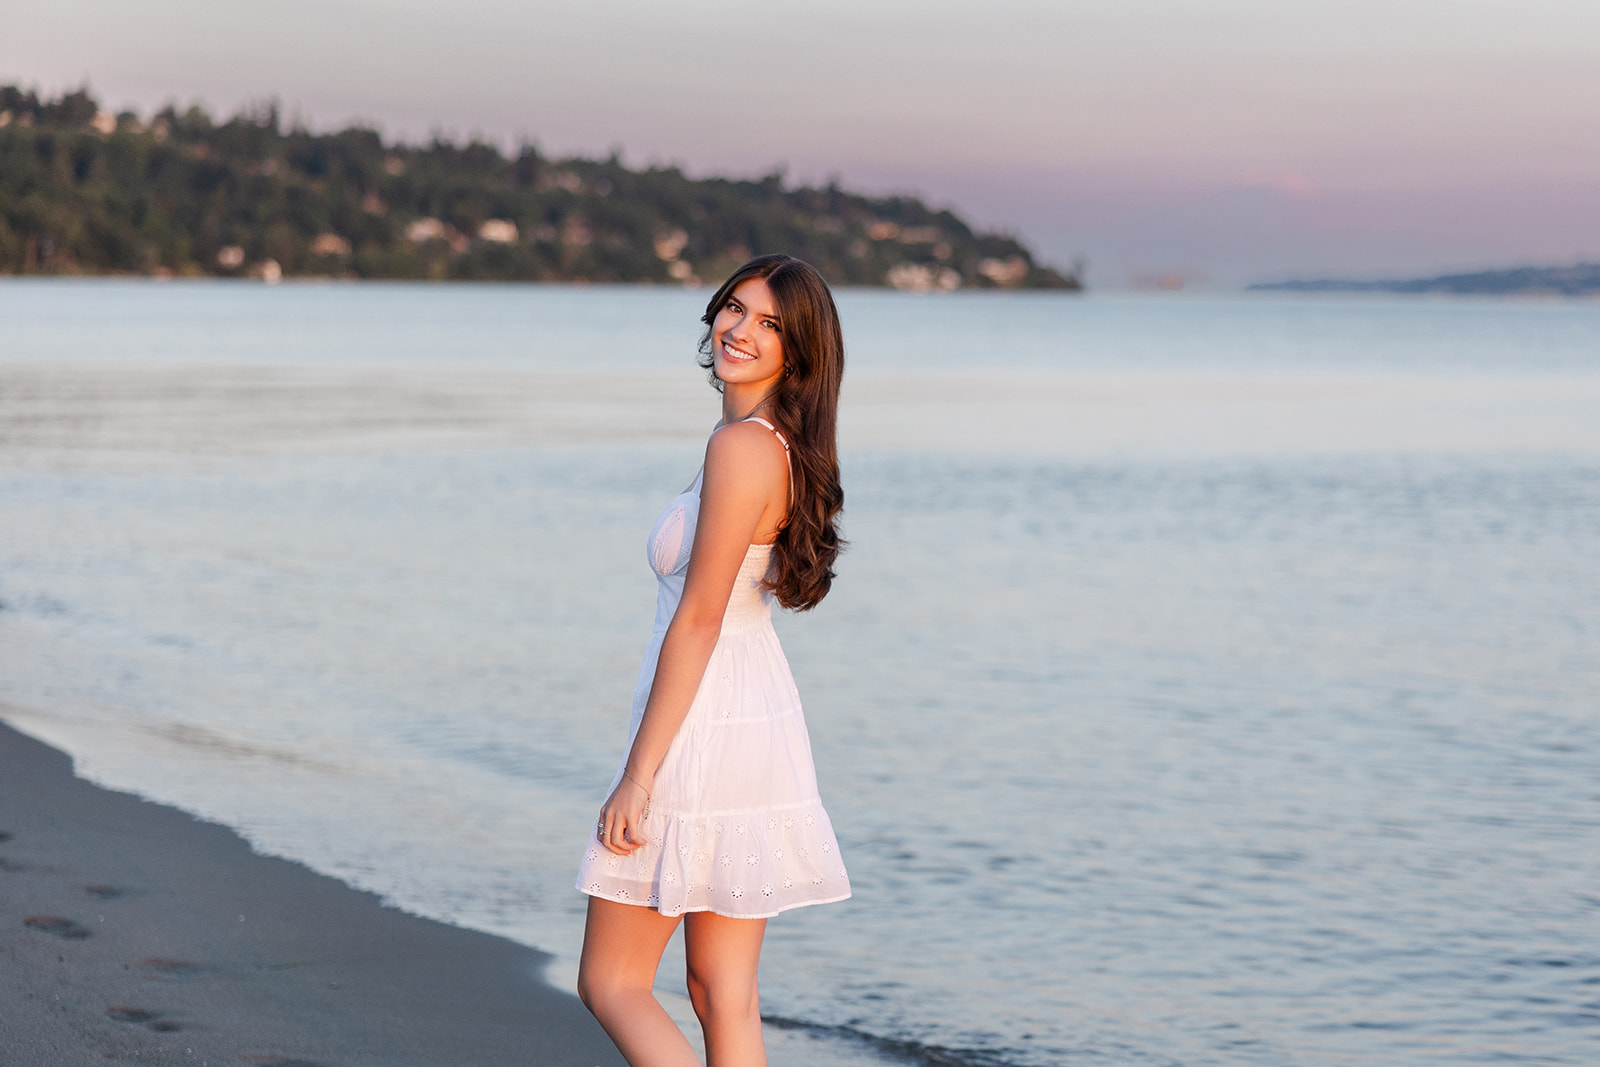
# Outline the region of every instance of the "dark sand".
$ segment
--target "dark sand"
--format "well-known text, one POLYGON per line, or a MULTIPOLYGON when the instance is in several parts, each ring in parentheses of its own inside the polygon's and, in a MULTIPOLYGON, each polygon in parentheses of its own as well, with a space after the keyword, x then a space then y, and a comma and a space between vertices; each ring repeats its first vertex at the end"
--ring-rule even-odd
POLYGON ((622 1065, 620 1057, 578 1000, 543 983, 546 954, 505 940, 414 917, 293 862, 258 855, 230 829, 74 778, 68 756, 0 725, 0 1066, 29 1067, 113 1062, 344 1067, 472 1067, 476 1065, 622 1065))

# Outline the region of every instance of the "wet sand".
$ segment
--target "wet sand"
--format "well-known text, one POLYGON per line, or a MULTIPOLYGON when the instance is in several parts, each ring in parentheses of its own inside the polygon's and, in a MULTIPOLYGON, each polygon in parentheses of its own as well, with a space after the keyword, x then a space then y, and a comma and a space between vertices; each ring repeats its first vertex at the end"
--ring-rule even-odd
POLYGON ((518 944, 409 915, 298 864, 257 854, 231 830, 131 796, 98 788, 74 776, 68 756, 0 724, 0 1060, 10 1067, 98 1062, 346 1067, 426 1065, 621 1065, 621 1059, 577 999, 544 983, 545 954, 518 944))

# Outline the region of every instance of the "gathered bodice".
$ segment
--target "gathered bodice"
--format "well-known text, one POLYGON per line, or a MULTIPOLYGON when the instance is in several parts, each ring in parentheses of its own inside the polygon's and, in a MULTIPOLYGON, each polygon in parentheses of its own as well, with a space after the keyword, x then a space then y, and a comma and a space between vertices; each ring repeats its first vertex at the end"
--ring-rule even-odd
MULTIPOLYGON (((659 639, 671 622, 681 600, 697 524, 704 471, 703 466, 689 487, 669 502, 652 525, 647 541, 647 552, 650 564, 658 578, 659 588, 654 631, 659 639)), ((741 564, 724 614, 722 632, 727 634, 770 623, 772 593, 762 585, 768 573, 772 548, 771 544, 750 544, 741 564)), ((773 424, 756 415, 744 420, 758 423, 771 431, 784 448, 787 462, 789 454, 789 443, 773 424)))
MULTIPOLYGON (((660 583, 654 631, 661 635, 670 623, 681 600, 698 517, 703 469, 690 487, 671 500, 656 519, 647 540, 647 555, 660 583)), ((772 545, 752 544, 748 548, 735 581, 723 619, 723 633, 731 633, 770 621, 772 594, 761 586, 768 572, 772 545)))

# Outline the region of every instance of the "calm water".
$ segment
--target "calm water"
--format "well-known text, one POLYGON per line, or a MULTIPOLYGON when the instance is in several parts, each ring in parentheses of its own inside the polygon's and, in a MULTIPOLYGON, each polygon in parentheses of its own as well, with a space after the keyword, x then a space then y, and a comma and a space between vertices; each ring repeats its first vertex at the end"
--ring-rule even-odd
MULTIPOLYGON (((1600 1043, 1600 306, 1221 298, 1163 299, 844 293, 851 358, 842 423, 849 549, 828 602, 779 626, 806 703, 823 790, 857 889, 851 903, 791 912, 771 924, 763 974, 765 1010, 792 1025, 774 1032, 774 1064, 852 1062, 867 1053, 977 1064, 1225 1064, 1594 1063, 1600 1043)), ((642 539, 658 507, 691 477, 716 405, 691 362, 700 293, 593 288, 0 283, 0 701, 7 719, 74 752, 84 773, 238 826, 264 850, 296 857, 419 912, 522 939, 558 954, 551 978, 569 983, 583 918, 572 871, 617 755, 655 594, 642 539)))

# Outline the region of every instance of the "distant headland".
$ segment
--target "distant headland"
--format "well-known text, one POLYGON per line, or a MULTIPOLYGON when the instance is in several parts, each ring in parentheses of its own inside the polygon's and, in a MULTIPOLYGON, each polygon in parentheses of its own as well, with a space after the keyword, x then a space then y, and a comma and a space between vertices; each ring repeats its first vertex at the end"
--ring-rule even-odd
POLYGON ((692 284, 715 282, 752 254, 781 250, 807 259, 835 284, 936 291, 969 288, 1081 289, 1079 276, 1040 264, 1014 236, 976 231, 950 211, 936 211, 912 196, 868 197, 837 187, 787 187, 780 172, 758 180, 692 179, 673 166, 630 169, 614 154, 610 159, 548 158, 529 145, 510 157, 483 141, 392 144, 367 127, 320 133, 282 124, 277 105, 266 105, 218 123, 199 107, 166 109, 149 117, 104 112, 86 89, 48 100, 14 86, 0 86, 0 274, 116 274, 279 278, 291 276, 692 284))
POLYGON ((1418 279, 1362 281, 1344 280, 1311 280, 1253 284, 1247 289, 1261 291, 1393 293, 1397 294, 1524 295, 1589 296, 1600 295, 1600 261, 1559 267, 1528 267, 1440 276, 1418 279))

